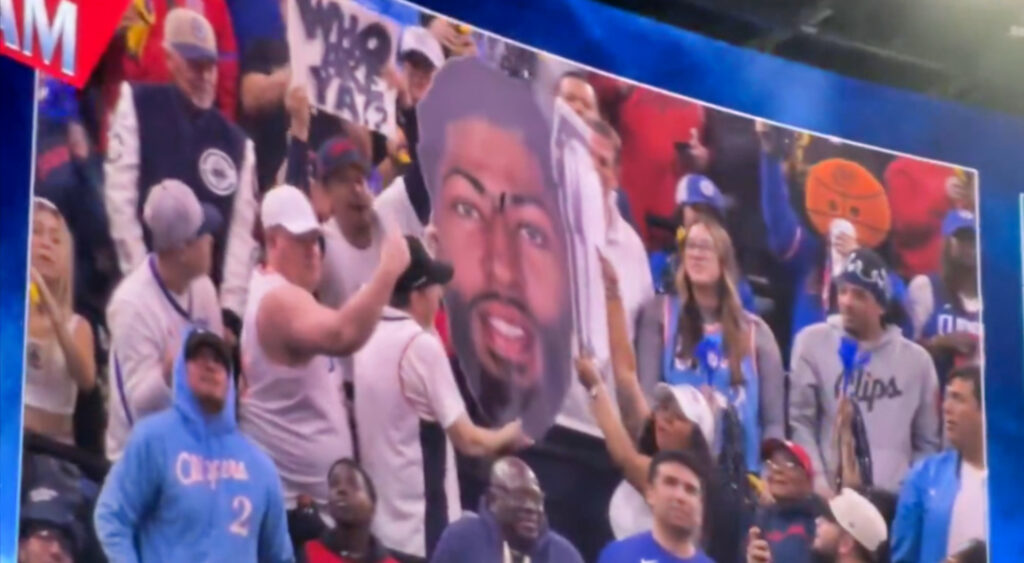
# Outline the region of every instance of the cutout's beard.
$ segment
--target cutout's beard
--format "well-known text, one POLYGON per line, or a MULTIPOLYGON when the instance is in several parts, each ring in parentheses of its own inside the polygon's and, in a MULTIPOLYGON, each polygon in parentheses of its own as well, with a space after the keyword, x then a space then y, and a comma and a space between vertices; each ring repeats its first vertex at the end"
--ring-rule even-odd
POLYGON ((567 394, 571 376, 570 347, 572 328, 571 318, 567 312, 555 325, 534 324, 540 355, 541 369, 536 383, 526 386, 517 385, 512 374, 504 375, 487 371, 477 354, 471 327, 473 311, 482 300, 478 297, 468 302, 457 292, 449 290, 444 299, 449 322, 449 329, 459 363, 484 422, 489 426, 496 427, 521 417, 526 433, 537 439, 551 426, 567 394))

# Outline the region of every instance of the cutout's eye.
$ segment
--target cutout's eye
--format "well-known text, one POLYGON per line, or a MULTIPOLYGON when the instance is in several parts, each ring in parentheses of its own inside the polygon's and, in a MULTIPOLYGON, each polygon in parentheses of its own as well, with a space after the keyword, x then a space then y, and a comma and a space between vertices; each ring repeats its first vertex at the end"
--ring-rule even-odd
POLYGON ((839 212, 839 206, 836 200, 829 200, 828 203, 829 211, 835 213, 839 212))
POLYGON ((852 218, 858 218, 860 213, 859 207, 854 206, 850 206, 849 213, 852 218))

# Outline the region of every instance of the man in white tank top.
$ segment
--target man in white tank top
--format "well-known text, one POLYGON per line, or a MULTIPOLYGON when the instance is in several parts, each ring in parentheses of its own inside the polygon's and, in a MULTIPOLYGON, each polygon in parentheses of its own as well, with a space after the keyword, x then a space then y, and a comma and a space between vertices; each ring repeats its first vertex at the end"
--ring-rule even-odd
POLYGON ((223 331, 221 311, 215 287, 208 274, 211 267, 213 236, 223 224, 219 211, 207 204, 200 204, 193 191, 182 182, 168 179, 150 189, 142 215, 154 252, 122 280, 112 295, 106 314, 111 338, 110 356, 111 380, 108 409, 109 419, 106 434, 106 455, 112 462, 119 459, 133 427, 141 418, 169 407, 173 398, 170 385, 173 361, 185 332, 191 325, 199 326, 221 335, 223 331))
POLYGON ((361 463, 373 479, 378 492, 378 505, 373 527, 374 534, 403 563, 425 561, 447 525, 462 515, 453 446, 467 456, 488 456, 529 444, 519 419, 494 430, 476 426, 468 416, 442 342, 432 330, 445 285, 454 275, 450 263, 433 260, 418 238, 406 236, 411 262, 397 282, 391 300, 374 332, 364 347, 355 356, 355 415, 361 463))
POLYGON ((318 303, 312 294, 320 279, 322 262, 321 229, 308 198, 294 186, 279 186, 267 192, 262 203, 261 216, 266 248, 266 264, 254 271, 241 339, 243 385, 239 413, 241 430, 266 450, 278 468, 284 486, 286 507, 294 509, 299 496, 307 496, 322 508, 329 497, 324 477, 333 461, 353 455, 352 440, 338 369, 331 358, 349 356, 362 346, 373 331, 397 279, 410 261, 407 246, 399 231, 389 229, 382 246, 380 263, 370 281, 337 310, 318 303))

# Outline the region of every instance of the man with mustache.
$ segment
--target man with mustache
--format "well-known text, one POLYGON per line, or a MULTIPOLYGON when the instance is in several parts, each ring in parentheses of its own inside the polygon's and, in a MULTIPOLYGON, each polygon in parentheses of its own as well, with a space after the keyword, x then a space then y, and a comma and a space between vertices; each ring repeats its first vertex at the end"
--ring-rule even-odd
MULTIPOLYGON (((478 422, 494 428, 520 417, 526 433, 540 443, 522 453, 548 495, 547 511, 552 526, 572 541, 586 559, 593 559, 612 534, 607 518, 607 505, 621 478, 607 454, 601 435, 589 412, 589 395, 572 376, 573 321, 566 228, 559 209, 559 189, 553 172, 551 126, 535 100, 530 83, 510 77, 474 58, 450 60, 437 74, 431 89, 418 108, 420 130, 419 159, 431 199, 439 258, 453 264, 456 273, 446 289, 445 305, 456 355, 472 400, 468 406, 478 422)), ((487 473, 478 466, 461 471, 464 503, 475 505, 487 473)))
POLYGON ((481 561, 491 561, 531 563, 582 563, 582 559, 576 549, 562 536, 548 528, 543 507, 544 494, 536 477, 527 464, 515 457, 506 457, 495 462, 491 472, 490 483, 486 496, 481 502, 477 515, 469 515, 450 525, 443 534, 432 559, 433 563, 475 563, 481 561))

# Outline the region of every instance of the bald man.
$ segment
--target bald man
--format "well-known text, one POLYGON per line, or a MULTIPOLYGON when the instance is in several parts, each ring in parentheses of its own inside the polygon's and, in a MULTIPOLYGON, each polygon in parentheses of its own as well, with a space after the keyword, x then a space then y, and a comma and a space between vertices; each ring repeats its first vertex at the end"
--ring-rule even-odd
POLYGON ((526 463, 516 457, 504 457, 495 462, 491 470, 488 490, 481 502, 478 515, 468 515, 451 524, 442 535, 432 557, 432 563, 476 563, 480 561, 502 561, 538 563, 582 563, 583 559, 575 548, 564 538, 548 528, 544 512, 544 495, 537 478, 526 463))

